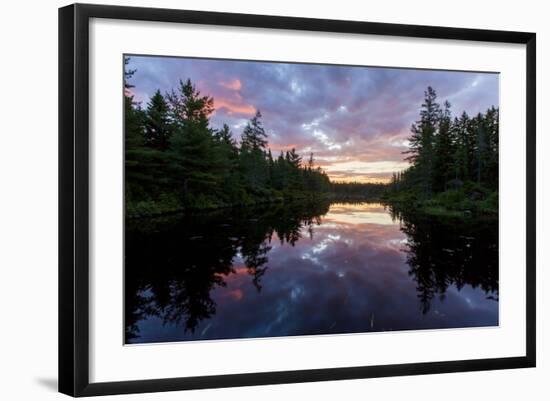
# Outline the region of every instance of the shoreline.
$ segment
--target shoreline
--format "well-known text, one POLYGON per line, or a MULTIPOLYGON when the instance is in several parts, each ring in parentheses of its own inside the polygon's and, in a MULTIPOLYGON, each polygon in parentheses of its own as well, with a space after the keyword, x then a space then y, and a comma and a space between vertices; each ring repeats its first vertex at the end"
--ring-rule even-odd
POLYGON ((433 198, 425 200, 400 199, 399 197, 383 196, 371 197, 356 195, 344 195, 332 193, 313 194, 295 194, 291 196, 281 196, 259 199, 245 203, 229 204, 207 205, 199 207, 191 207, 163 208, 155 205, 156 210, 139 213, 131 213, 125 212, 125 219, 135 221, 141 219, 161 217, 180 214, 194 214, 220 212, 225 210, 262 207, 262 206, 287 204, 328 202, 333 203, 343 202, 356 203, 380 203, 394 207, 397 212, 424 214, 428 216, 462 219, 498 219, 499 211, 494 209, 482 209, 483 201, 473 202, 470 208, 460 208, 458 204, 448 205, 443 205, 433 198))
POLYGON ((243 203, 229 204, 207 205, 199 207, 192 207, 162 208, 155 204, 155 208, 159 211, 149 211, 141 213, 128 213, 125 207, 125 218, 129 220, 137 220, 145 218, 161 217, 185 213, 204 213, 220 211, 231 209, 239 209, 251 207, 259 207, 272 204, 291 204, 299 202, 313 203, 326 201, 331 203, 344 202, 387 203, 382 197, 370 197, 354 195, 342 195, 328 192, 330 193, 313 194, 294 194, 291 196, 280 196, 255 200, 250 202, 243 203))
POLYGON ((435 217, 444 217, 460 219, 478 219, 480 218, 494 220, 498 220, 499 216, 499 208, 495 208, 487 207, 485 201, 474 201, 470 202, 469 207, 461 207, 460 203, 450 204, 446 204, 439 202, 436 198, 432 198, 425 200, 414 200, 392 199, 390 198, 383 199, 383 202, 397 206, 397 211, 403 211, 411 213, 420 213, 435 217))

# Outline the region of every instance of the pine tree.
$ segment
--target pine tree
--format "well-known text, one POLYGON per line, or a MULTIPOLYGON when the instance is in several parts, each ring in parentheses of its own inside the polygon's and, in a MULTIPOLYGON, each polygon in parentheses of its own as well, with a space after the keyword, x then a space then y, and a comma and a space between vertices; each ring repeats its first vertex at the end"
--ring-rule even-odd
POLYGON ((303 190, 302 169, 301 171, 302 158, 296 152, 295 148, 290 149, 292 150, 286 152, 286 156, 285 157, 287 165, 289 169, 289 185, 291 189, 296 190, 303 190))
POLYGON ((229 204, 240 204, 243 200, 243 187, 242 178, 239 169, 239 149, 228 125, 223 123, 222 128, 214 132, 215 144, 210 151, 219 153, 216 158, 223 167, 221 189, 219 197, 229 204))
POLYGON ((201 96, 200 92, 196 88, 189 79, 185 83, 180 79, 179 87, 177 92, 173 90, 166 95, 171 107, 172 117, 175 122, 179 124, 193 124, 199 128, 208 129, 208 119, 214 110, 214 101, 212 97, 206 96, 201 96))
POLYGON ((128 81, 132 78, 136 71, 136 69, 128 69, 126 68, 130 61, 130 57, 124 57, 124 92, 127 97, 132 97, 129 91, 129 89, 133 88, 134 86, 128 81))
POLYGON ((282 150, 277 158, 274 162, 272 177, 272 184, 275 189, 280 191, 284 189, 287 185, 287 172, 286 163, 283 152, 282 150))
POLYGON ((485 113, 485 121, 484 123, 487 130, 488 158, 486 168, 486 185, 493 190, 498 190, 499 176, 498 166, 499 160, 499 109, 492 107, 485 113))
POLYGON ((268 149, 266 155, 268 166, 269 186, 273 187, 274 177, 274 171, 275 165, 271 150, 272 149, 268 149))
POLYGON ((313 170, 314 168, 314 156, 313 152, 310 152, 310 156, 308 160, 307 168, 310 170, 313 170))
POLYGON ((459 119, 455 119, 454 124, 456 139, 456 145, 454 161, 455 175, 456 178, 463 181, 467 181, 471 179, 472 173, 473 146, 471 132, 471 121, 467 113, 464 111, 459 119))
POLYGON ((434 141, 436 132, 438 128, 438 124, 441 111, 439 105, 436 101, 438 95, 430 85, 425 92, 425 98, 420 110, 420 120, 413 124, 411 128, 411 136, 409 137, 410 149, 404 153, 410 154, 406 159, 414 164, 415 170, 416 180, 424 196, 427 197, 431 195, 433 188, 434 141))
POLYGON ((266 157, 265 149, 267 145, 267 136, 260 120, 262 116, 259 109, 253 118, 248 122, 243 131, 241 138, 240 156, 241 170, 246 183, 250 191, 257 194, 263 193, 269 183, 269 176, 270 176, 268 163, 266 157))
POLYGON ((243 132, 241 142, 241 149, 245 151, 250 151, 265 150, 267 143, 267 136, 264 129, 260 119, 262 117, 261 113, 258 109, 255 115, 247 124, 243 132))
POLYGON ((286 154, 286 158, 291 167, 297 170, 301 168, 302 162, 302 158, 298 153, 297 155, 296 150, 297 149, 293 148, 286 154))
POLYGON ((216 131, 214 135, 219 142, 224 144, 236 150, 237 146, 237 144, 232 134, 228 125, 224 123, 222 129, 216 131))
POLYGON ((476 179, 478 184, 481 184, 482 180, 485 181, 486 173, 485 168, 489 158, 488 149, 489 151, 488 145, 487 130, 485 126, 485 120, 484 116, 480 113, 478 113, 473 122, 476 135, 475 159, 476 167, 476 179))
POLYGON ((443 110, 441 111, 438 126, 438 130, 435 141, 433 177, 434 189, 438 192, 443 191, 447 189, 447 182, 453 178, 453 158, 455 153, 454 144, 453 131, 451 125, 452 121, 451 118, 450 103, 445 101, 443 110))
MULTIPOLYGON (((145 123, 147 115, 135 100, 129 89, 135 87, 128 81, 137 70, 125 70, 124 76, 125 98, 125 177, 126 181, 125 192, 126 207, 132 212, 133 206, 140 201, 153 202, 165 191, 167 182, 163 168, 165 160, 160 152, 146 145, 146 134, 145 123)), ((129 58, 125 58, 125 66, 129 65, 129 58)))
POLYGON ((169 114, 169 107, 167 103, 159 90, 157 90, 150 100, 148 104, 145 116, 145 139, 147 144, 152 147, 161 150, 167 150, 172 131, 169 114))
POLYGON ((174 129, 171 150, 172 159, 171 168, 171 173, 180 179, 181 184, 178 191, 186 203, 191 204, 202 202, 211 195, 215 194, 219 189, 218 184, 223 180, 223 171, 225 166, 222 153, 216 150, 214 133, 209 127, 209 117, 213 112, 213 98, 201 95, 189 79, 184 83, 181 79, 178 92, 173 91, 167 95, 174 129), (198 194, 205 194, 201 199, 198 194))

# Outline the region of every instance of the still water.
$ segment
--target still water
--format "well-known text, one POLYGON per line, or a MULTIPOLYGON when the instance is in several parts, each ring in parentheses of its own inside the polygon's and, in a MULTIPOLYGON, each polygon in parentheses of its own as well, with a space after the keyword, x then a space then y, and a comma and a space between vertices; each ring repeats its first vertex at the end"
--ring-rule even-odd
POLYGON ((185 216, 176 216, 128 222, 126 233, 125 304, 126 343, 138 343, 264 337, 492 326, 498 325, 498 224, 496 220, 464 219, 447 219, 398 213, 390 207, 374 203, 324 203, 236 209, 185 216))

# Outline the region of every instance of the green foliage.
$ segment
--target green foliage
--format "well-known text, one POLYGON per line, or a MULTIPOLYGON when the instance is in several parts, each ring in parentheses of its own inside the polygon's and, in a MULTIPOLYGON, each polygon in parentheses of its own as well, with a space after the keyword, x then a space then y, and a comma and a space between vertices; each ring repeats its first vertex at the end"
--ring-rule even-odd
POLYGON ((158 89, 157 91, 151 98, 146 111, 144 124, 145 132, 145 140, 146 144, 154 148, 165 150, 168 148, 170 138, 173 130, 169 120, 169 108, 167 103, 158 89))
POLYGON ((485 188, 479 187, 477 184, 471 183, 471 187, 477 189, 471 190, 465 188, 450 190, 437 194, 431 201, 432 205, 440 206, 446 210, 453 211, 460 211, 464 212, 494 214, 498 213, 498 192, 494 191, 490 191, 485 188))
POLYGON ((133 100, 129 80, 136 71, 125 71, 125 184, 126 212, 129 217, 149 216, 186 209, 206 209, 280 201, 284 199, 303 199, 316 197, 330 190, 330 181, 324 171, 315 167, 312 154, 307 165, 303 165, 302 158, 293 148, 274 160, 268 146, 267 135, 263 126, 260 111, 248 122, 241 136, 240 145, 236 142, 230 129, 225 123, 219 131, 212 128, 209 119, 214 111, 214 99, 208 96, 203 96, 189 80, 179 82, 178 88, 163 96, 158 89, 150 99, 145 110, 133 100))
POLYGON ((260 111, 258 109, 255 115, 247 124, 243 132, 241 142, 241 151, 243 152, 262 151, 266 149, 267 143, 267 135, 260 120, 262 116, 260 111))
POLYGON ((409 139, 410 147, 405 153, 411 165, 408 169, 394 174, 390 185, 385 195, 386 199, 394 200, 424 207, 437 214, 447 211, 457 211, 494 213, 498 212, 498 108, 492 107, 484 114, 480 113, 472 118, 464 112, 457 118, 452 119, 450 102, 445 102, 443 108, 436 102, 437 96, 433 88, 429 87, 425 93, 425 100, 421 107, 420 118, 412 127, 409 139))

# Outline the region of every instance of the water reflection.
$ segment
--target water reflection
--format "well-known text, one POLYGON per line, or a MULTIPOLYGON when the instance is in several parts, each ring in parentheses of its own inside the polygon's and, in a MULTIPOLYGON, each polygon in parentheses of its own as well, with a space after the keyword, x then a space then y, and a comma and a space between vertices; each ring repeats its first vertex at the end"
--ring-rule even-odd
POLYGON ((126 305, 126 343, 135 343, 211 339, 343 333, 436 328, 487 326, 498 324, 498 232, 496 222, 466 220, 461 222, 409 215, 381 205, 368 203, 342 204, 321 203, 233 210, 128 223, 126 237, 125 301, 126 305))

